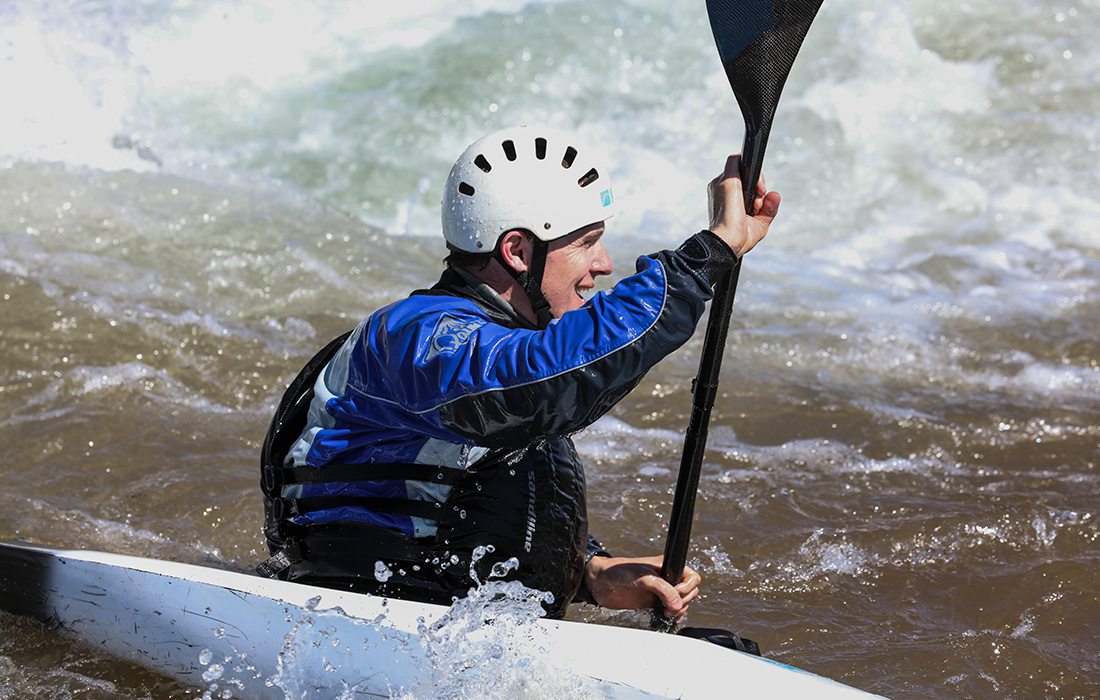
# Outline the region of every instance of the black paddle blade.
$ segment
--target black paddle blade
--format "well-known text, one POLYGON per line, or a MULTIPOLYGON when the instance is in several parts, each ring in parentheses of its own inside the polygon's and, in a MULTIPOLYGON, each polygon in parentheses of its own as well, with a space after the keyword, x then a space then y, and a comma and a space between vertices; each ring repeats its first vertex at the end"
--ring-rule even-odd
POLYGON ((740 107, 745 123, 745 133, 740 172, 747 211, 751 214, 765 150, 779 98, 800 47, 823 0, 707 0, 706 4, 712 30, 726 74, 740 107))

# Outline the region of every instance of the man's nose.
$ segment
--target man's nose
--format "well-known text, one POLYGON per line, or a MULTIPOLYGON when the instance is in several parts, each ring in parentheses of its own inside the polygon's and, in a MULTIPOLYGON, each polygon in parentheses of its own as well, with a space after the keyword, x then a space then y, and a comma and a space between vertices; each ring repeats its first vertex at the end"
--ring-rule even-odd
POLYGON ((598 249, 590 267, 592 275, 606 275, 611 274, 613 270, 613 266, 609 256, 602 243, 597 244, 598 249))

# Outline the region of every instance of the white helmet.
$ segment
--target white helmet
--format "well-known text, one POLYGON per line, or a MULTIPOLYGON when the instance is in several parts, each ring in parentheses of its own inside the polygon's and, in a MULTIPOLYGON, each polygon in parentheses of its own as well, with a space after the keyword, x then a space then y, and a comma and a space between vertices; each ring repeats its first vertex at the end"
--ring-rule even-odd
POLYGON ((470 145, 454 165, 447 180, 442 206, 442 226, 445 239, 452 248, 471 253, 492 252, 500 234, 513 229, 524 229, 543 241, 552 241, 590 224, 607 220, 614 212, 614 199, 606 166, 596 162, 592 152, 571 135, 553 128, 520 126, 506 129, 487 135, 470 145))

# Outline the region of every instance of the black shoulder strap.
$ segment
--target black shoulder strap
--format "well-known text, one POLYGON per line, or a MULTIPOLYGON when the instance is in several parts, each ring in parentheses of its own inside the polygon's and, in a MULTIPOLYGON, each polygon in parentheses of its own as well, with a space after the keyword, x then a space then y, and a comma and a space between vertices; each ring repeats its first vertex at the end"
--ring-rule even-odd
MULTIPOLYGON (((261 452, 261 476, 267 471, 267 467, 281 467, 290 447, 299 436, 305 425, 310 403, 313 397, 313 387, 320 373, 346 341, 351 334, 349 331, 332 340, 307 363, 288 387, 281 400, 267 432, 261 452)), ((271 497, 265 483, 266 479, 261 479, 265 495, 271 497)))
POLYGON ((309 467, 281 467, 269 464, 263 467, 262 479, 265 493, 278 494, 284 485, 301 484, 346 483, 395 479, 410 481, 422 481, 444 485, 453 485, 462 479, 465 473, 464 469, 424 464, 380 463, 359 463, 357 464, 327 464, 323 468, 309 467))

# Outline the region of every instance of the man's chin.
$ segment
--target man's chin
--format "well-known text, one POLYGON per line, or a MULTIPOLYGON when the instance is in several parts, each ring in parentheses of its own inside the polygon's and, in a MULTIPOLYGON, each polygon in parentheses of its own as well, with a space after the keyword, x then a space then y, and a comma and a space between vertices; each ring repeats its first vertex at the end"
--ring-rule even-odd
POLYGON ((579 309, 587 303, 587 299, 578 296, 571 300, 569 304, 564 306, 555 304, 551 305, 551 314, 553 318, 559 318, 565 313, 579 309))

